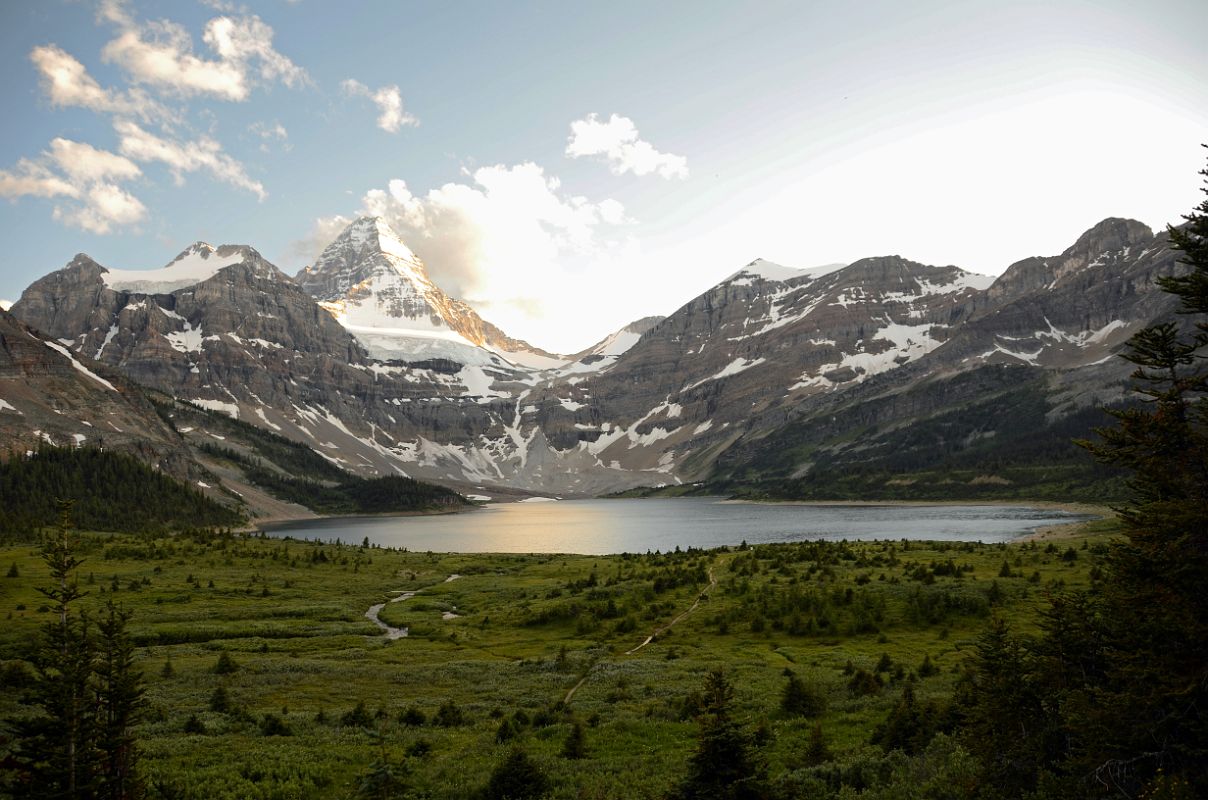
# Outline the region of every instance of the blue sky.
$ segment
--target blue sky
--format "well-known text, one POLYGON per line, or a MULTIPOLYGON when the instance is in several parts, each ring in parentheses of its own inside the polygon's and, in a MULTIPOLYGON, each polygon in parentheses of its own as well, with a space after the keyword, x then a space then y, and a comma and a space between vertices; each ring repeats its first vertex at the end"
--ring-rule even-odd
POLYGON ((1196 205, 1208 125, 1208 52, 1197 35, 1208 27, 1208 4, 1193 0, 1130 2, 575 3, 225 2, 47 2, 0 8, 0 51, 6 119, 0 129, 0 230, 5 242, 0 298, 15 299, 30 282, 83 251, 112 268, 157 268, 195 240, 251 244, 291 274, 358 212, 383 214, 426 261, 435 280, 510 333, 551 349, 575 351, 639 315, 667 313, 756 256, 801 267, 890 253, 994 274, 1025 256, 1060 252, 1083 230, 1106 216, 1129 216, 1160 227, 1196 205))

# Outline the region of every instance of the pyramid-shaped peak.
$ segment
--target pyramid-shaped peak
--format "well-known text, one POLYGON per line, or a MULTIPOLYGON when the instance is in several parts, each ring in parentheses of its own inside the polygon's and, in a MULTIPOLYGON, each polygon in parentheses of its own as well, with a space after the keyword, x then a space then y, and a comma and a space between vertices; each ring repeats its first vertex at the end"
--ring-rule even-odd
POLYGON ((413 251, 409 249, 397 233, 382 216, 361 216, 350 223, 328 249, 349 246, 363 256, 366 250, 376 250, 388 255, 414 262, 418 260, 413 251))
POLYGON ((382 282, 394 284, 401 280, 410 286, 404 294, 424 294, 434 289, 423 262, 403 242, 383 218, 374 216, 361 216, 349 223, 324 249, 312 265, 302 269, 295 278, 305 291, 321 301, 339 301, 346 298, 350 291, 369 291, 371 282, 381 290, 382 282))

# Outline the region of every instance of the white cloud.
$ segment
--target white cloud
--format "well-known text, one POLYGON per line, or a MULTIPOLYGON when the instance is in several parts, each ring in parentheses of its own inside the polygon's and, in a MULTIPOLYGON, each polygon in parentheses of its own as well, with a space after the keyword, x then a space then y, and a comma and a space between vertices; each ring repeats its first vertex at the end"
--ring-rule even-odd
POLYGON ((250 70, 252 62, 257 62, 259 77, 266 82, 279 81, 288 87, 295 88, 309 83, 307 72, 273 48, 273 29, 255 15, 236 18, 223 16, 210 20, 207 24, 203 39, 220 58, 227 62, 240 65, 246 70, 250 70))
POLYGON ((83 205, 67 208, 55 207, 53 214, 54 218, 67 224, 98 234, 105 234, 110 232, 114 226, 124 226, 138 222, 146 216, 146 207, 136 198, 118 186, 110 183, 96 183, 89 188, 83 205))
POLYGON ((0 171, 0 195, 13 199, 24 196, 68 199, 67 205, 56 205, 52 213, 55 220, 99 234, 109 233, 114 227, 134 224, 146 217, 146 208, 138 199, 117 184, 141 176, 138 166, 122 156, 63 138, 55 138, 38 161, 21 159, 13 172, 0 171))
POLYGON ((10 310, 14 302, 6 299, 0 299, 0 310, 6 311, 10 310))
POLYGON ((307 72, 273 48, 273 29, 256 16, 233 17, 221 16, 208 21, 202 39, 216 55, 216 60, 194 55, 191 36, 182 25, 166 20, 137 24, 122 4, 108 4, 118 10, 101 14, 102 18, 119 26, 119 35, 104 46, 102 59, 119 65, 133 81, 183 96, 206 95, 233 101, 246 101, 257 78, 266 83, 278 81, 292 88, 308 82, 307 72))
POLYGON ((97 112, 130 115, 135 115, 145 120, 171 118, 172 114, 160 104, 148 97, 145 92, 135 89, 123 92, 103 88, 87 71, 82 63, 56 45, 46 45, 33 48, 29 57, 39 72, 42 89, 53 105, 64 107, 83 107, 97 112))
POLYGON ((388 85, 372 91, 368 86, 353 79, 347 79, 340 84, 345 93, 351 96, 367 97, 377 106, 380 113, 376 125, 383 130, 392 133, 398 132, 403 126, 417 126, 420 120, 404 111, 400 90, 397 85, 388 85))
POLYGON ((571 134, 565 151, 566 155, 573 158, 601 155, 608 161, 611 171, 619 175, 630 171, 639 176, 656 173, 665 178, 684 178, 688 176, 687 159, 682 156, 659 152, 650 143, 639 138, 639 132, 631 119, 613 113, 607 122, 600 122, 597 114, 591 113, 585 118, 571 123, 571 134))
MULTIPOLYGON (((143 176, 136 161, 165 163, 179 185, 187 172, 205 171, 221 182, 249 191, 262 200, 268 195, 260 182, 250 177, 244 165, 223 151, 221 144, 206 134, 191 139, 181 133, 185 108, 164 106, 139 85, 120 89, 102 87, 79 60, 53 43, 32 48, 29 56, 38 73, 42 90, 53 106, 85 108, 112 116, 121 154, 59 137, 37 159, 21 159, 11 170, 0 170, 0 197, 15 199, 25 196, 60 199, 52 214, 57 221, 100 234, 139 222, 147 216, 147 207, 120 184, 143 176), (159 134, 146 129, 149 122, 163 123, 159 134)), ((126 0, 98 0, 96 21, 116 27, 116 35, 102 50, 102 59, 120 65, 131 83, 139 83, 179 97, 206 95, 228 100, 245 100, 255 86, 278 83, 294 87, 310 82, 305 71, 273 48, 273 30, 255 15, 213 17, 206 25, 203 39, 215 57, 194 55, 191 38, 185 27, 168 20, 140 23, 126 0)), ((252 125, 265 151, 271 140, 289 150, 288 133, 280 123, 252 125)))
POLYGON ((13 171, 0 170, 0 196, 13 200, 25 196, 49 198, 59 196, 79 197, 80 190, 64 178, 54 173, 44 165, 27 159, 20 159, 13 171))
POLYGON ((133 19, 127 0, 99 0, 96 17, 98 22, 106 22, 121 25, 133 25, 133 19))
POLYGON ((97 149, 86 143, 81 143, 62 138, 57 138, 51 141, 50 157, 60 169, 70 177, 74 183, 100 182, 109 179, 126 180, 140 176, 141 172, 137 165, 125 157, 106 151, 97 149))
MULTIPOLYGON (((449 293, 475 304, 491 319, 521 317, 531 321, 542 314, 540 300, 550 295, 550 282, 583 277, 567 275, 565 264, 572 260, 589 260, 620 245, 608 237, 612 227, 625 220, 623 205, 613 199, 597 203, 563 192, 559 180, 532 163, 481 167, 469 174, 470 183, 449 182, 420 196, 414 195, 402 179, 390 180, 387 189, 372 189, 363 196, 358 214, 384 217, 425 261, 435 282, 449 293)), ((294 248, 298 254, 312 259, 351 219, 341 216, 317 220, 311 234, 294 248)))
POLYGON ((268 195, 261 183, 249 177, 241 163, 222 151, 221 145, 215 140, 204 135, 193 141, 176 141, 163 138, 149 132, 130 121, 119 120, 114 123, 114 127, 120 138, 119 149, 123 155, 140 162, 161 162, 168 166, 178 184, 183 183, 184 174, 204 169, 218 180, 252 192, 262 201, 268 195))

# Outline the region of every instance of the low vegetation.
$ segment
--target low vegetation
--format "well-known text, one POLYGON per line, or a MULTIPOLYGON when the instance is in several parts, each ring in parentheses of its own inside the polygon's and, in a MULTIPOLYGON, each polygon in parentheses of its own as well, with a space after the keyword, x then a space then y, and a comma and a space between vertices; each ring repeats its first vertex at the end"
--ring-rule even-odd
MULTIPOLYGON (((914 735, 918 750, 939 748, 947 760, 966 758, 945 716, 983 629, 997 613, 1025 630, 1036 629, 1049 592, 1088 587, 1103 564, 1111 531, 1102 525, 1083 536, 1048 544, 799 543, 726 550, 595 557, 544 555, 438 555, 353 545, 233 536, 84 536, 80 543, 80 606, 100 609, 110 600, 130 614, 128 630, 148 701, 138 733, 148 795, 167 798, 352 797, 364 787, 394 782, 418 797, 460 798, 510 785, 507 770, 544 776, 549 797, 659 797, 683 787, 703 715, 712 713, 705 678, 719 668, 733 688, 726 723, 752 737, 749 746, 778 792, 819 781, 837 790, 847 774, 866 773, 876 786, 911 764, 872 742, 908 692, 929 726, 922 735, 901 721, 886 743, 914 735), (419 595, 384 607, 382 621, 409 630, 409 636, 388 642, 364 612, 404 589, 419 595), (636 653, 631 651, 705 592, 697 609, 636 653)), ((13 720, 31 712, 20 700, 30 683, 27 644, 50 616, 38 591, 50 577, 35 547, 0 551, 17 576, 0 580, 0 611, 9 619, 0 637, 5 718, 13 720)))

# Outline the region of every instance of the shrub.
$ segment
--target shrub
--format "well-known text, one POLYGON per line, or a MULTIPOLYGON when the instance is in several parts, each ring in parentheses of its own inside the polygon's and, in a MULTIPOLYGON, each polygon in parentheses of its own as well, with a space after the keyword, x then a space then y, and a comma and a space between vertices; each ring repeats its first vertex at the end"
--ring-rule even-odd
POLYGON ((523 750, 515 749, 493 771, 489 779, 484 795, 487 800, 527 800, 540 797, 548 792, 550 787, 550 780, 540 766, 523 750))
POLYGON ((791 673, 782 693, 780 707, 787 714, 798 715, 808 717, 817 717, 825 713, 826 705, 826 698, 823 692, 816 686, 807 686, 795 673, 791 673))

